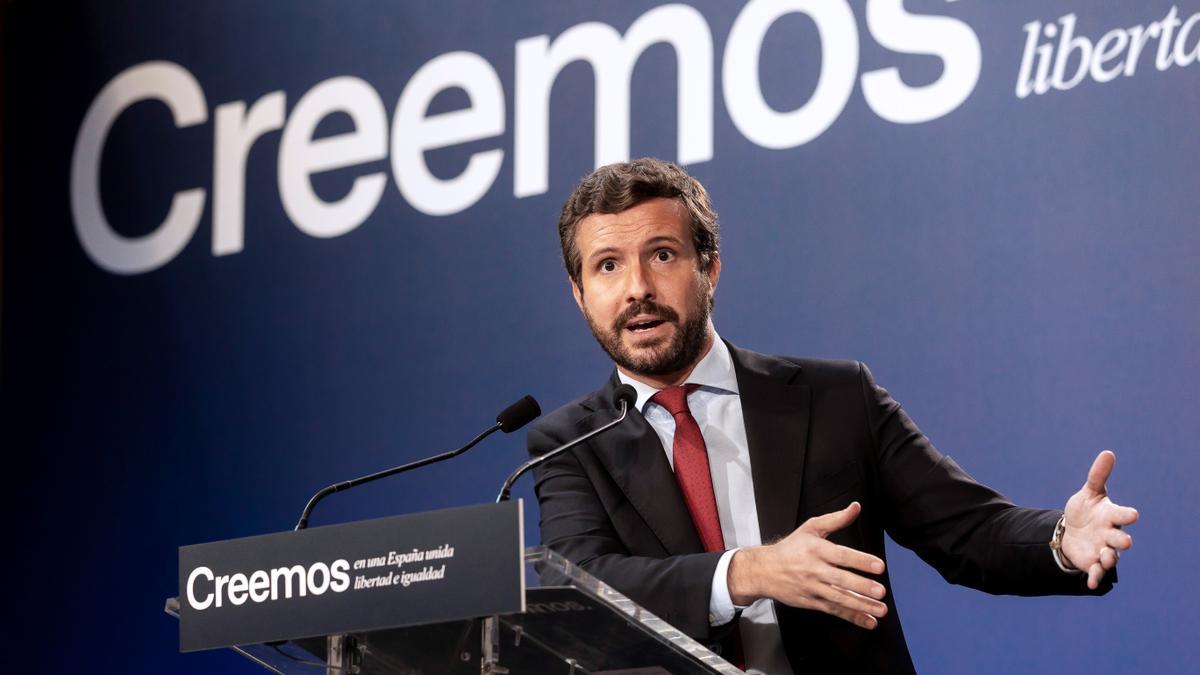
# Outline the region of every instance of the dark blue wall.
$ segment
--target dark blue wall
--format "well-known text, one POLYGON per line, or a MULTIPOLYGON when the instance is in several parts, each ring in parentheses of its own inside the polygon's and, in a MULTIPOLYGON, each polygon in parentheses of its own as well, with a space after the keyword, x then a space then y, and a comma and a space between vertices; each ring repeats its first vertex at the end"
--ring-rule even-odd
MULTIPOLYGON (((583 61, 566 66, 552 89, 547 190, 515 197, 516 42, 597 20, 621 32, 661 3, 320 2, 183 4, 124 2, 6 4, 4 28, 2 415, 0 438, 7 458, 8 612, 22 627, 10 640, 22 662, 49 648, 52 671, 255 672, 230 653, 177 654, 177 625, 160 610, 175 588, 178 545, 288 529, 311 492, 323 484, 458 446, 516 397, 530 392, 549 410, 600 384, 611 368, 576 312, 557 256, 556 213, 575 182, 594 166, 594 73, 583 61), (490 64, 504 89, 503 133, 424 155, 434 176, 454 178, 474 153, 502 150, 496 181, 477 202, 452 216, 422 214, 397 188, 388 156, 313 177, 313 190, 325 201, 341 200, 358 176, 383 172, 384 193, 363 223, 338 237, 316 238, 293 226, 276 185, 281 132, 268 132, 251 148, 246 165, 244 249, 229 255, 212 254, 215 108, 284 91, 288 118, 305 92, 331 78, 351 75, 369 84, 383 101, 388 132, 403 87, 425 62, 453 50, 475 52, 490 64), (153 233, 177 191, 201 187, 207 194, 197 228, 179 254, 148 272, 113 274, 85 251, 73 213, 72 160, 88 108, 119 73, 154 60, 174 63, 193 75, 204 95, 205 122, 177 130, 162 103, 140 102, 115 118, 96 179, 111 228, 127 239, 153 233)), ((712 153, 688 168, 709 187, 722 220, 724 265, 715 318, 722 337, 760 351, 864 360, 939 446, 973 474, 1023 504, 1061 508, 1101 448, 1118 452, 1112 497, 1142 511, 1116 592, 1103 599, 995 598, 948 585, 906 550, 891 551, 891 569, 913 656, 922 672, 1185 672, 1196 662, 1197 460, 1200 255, 1200 106, 1199 23, 1178 47, 1188 65, 1155 66, 1160 36, 1148 41, 1132 74, 1019 96, 1028 23, 1075 15, 1074 32, 1095 44, 1113 28, 1153 33, 1174 6, 1181 23, 1200 12, 1200 2, 949 2, 909 0, 908 13, 953 18, 914 55, 883 44, 914 32, 894 19, 869 28, 868 13, 900 6, 898 0, 849 3, 858 45, 802 13, 782 17, 765 36, 758 72, 767 105, 783 112, 806 104, 822 70, 822 44, 860 57, 845 106, 816 138, 771 149, 749 139, 729 111, 722 71, 731 29, 743 3, 693 2, 711 33, 712 153), (895 66, 908 87, 928 85, 971 64, 970 40, 933 57, 964 32, 979 41, 977 80, 942 115, 914 125, 886 121, 864 98, 861 74, 895 66)), ((327 523, 487 501, 524 452, 520 436, 496 438, 462 459, 326 501, 313 522, 327 523)), ((630 154, 677 158, 676 51, 657 43, 638 62, 631 80, 630 154)), ((463 108, 471 101, 459 89, 437 96, 430 114, 463 108)), ((344 113, 323 120, 318 137, 352 132, 355 124, 344 113)), ((1076 71, 1080 47, 1069 54, 1064 79, 1076 71)), ((528 532, 536 539, 536 508, 529 508, 528 532)))

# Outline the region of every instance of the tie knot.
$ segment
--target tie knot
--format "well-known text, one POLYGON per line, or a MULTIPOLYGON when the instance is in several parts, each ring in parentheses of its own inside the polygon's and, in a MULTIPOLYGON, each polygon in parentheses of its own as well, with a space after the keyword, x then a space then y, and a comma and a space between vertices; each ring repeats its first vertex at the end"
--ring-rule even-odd
POLYGON ((673 416, 683 413, 691 413, 687 403, 687 395, 699 386, 692 383, 678 386, 668 388, 660 391, 653 396, 651 400, 665 408, 673 416))

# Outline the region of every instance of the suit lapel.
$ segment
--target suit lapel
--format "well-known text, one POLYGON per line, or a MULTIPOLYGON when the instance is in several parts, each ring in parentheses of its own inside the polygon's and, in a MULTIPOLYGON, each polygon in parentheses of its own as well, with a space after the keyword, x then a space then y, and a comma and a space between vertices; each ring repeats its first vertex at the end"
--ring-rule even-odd
MULTIPOLYGON (((703 548, 658 436, 639 410, 632 410, 625 422, 589 442, 589 446, 670 555, 704 552, 703 548)), ((615 417, 615 412, 608 407, 611 393, 619 381, 615 374, 599 393, 599 398, 588 401, 597 411, 587 424, 591 429, 615 417)))
MULTIPOLYGON (((783 537, 798 527, 799 504, 807 444, 811 394, 809 386, 797 383, 801 367, 786 361, 730 347, 741 398, 761 536, 764 543, 783 537)), ((640 411, 634 410, 625 422, 588 444, 670 555, 703 552, 703 548, 659 439, 640 411)), ((596 413, 582 425, 592 429, 615 416, 608 403, 619 380, 614 372, 606 386, 584 404, 596 413)))
POLYGON ((729 345, 733 359, 742 403, 744 421, 750 454, 752 475, 761 536, 764 544, 788 534, 798 526, 798 512, 808 435, 811 393, 809 386, 796 383, 801 368, 790 362, 745 351, 729 345))

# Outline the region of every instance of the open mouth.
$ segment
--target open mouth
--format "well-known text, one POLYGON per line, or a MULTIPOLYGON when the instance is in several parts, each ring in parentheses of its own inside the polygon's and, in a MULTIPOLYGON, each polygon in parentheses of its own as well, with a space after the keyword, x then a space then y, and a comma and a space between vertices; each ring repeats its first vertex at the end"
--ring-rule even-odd
POLYGON ((667 321, 658 318, 641 321, 637 321, 627 324, 625 329, 635 334, 650 332, 667 321))

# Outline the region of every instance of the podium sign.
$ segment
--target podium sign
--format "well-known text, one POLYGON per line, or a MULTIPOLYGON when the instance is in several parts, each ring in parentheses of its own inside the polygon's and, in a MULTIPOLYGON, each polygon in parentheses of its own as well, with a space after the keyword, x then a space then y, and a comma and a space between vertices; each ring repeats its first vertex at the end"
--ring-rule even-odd
POLYGON ((180 650, 188 651, 442 622, 525 611, 522 501, 472 506, 181 547, 179 551, 180 650))

